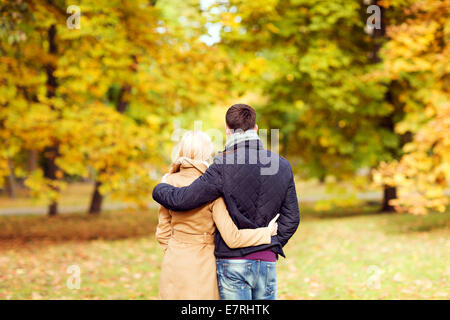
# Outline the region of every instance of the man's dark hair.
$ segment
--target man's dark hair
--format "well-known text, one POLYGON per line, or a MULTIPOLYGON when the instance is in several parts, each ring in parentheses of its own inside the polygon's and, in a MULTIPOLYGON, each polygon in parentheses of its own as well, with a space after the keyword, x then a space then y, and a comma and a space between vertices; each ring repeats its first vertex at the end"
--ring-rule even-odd
POLYGON ((235 104, 229 108, 226 114, 226 123, 230 129, 237 130, 241 130, 245 131, 254 128, 256 123, 256 113, 254 109, 250 106, 245 104, 235 104))

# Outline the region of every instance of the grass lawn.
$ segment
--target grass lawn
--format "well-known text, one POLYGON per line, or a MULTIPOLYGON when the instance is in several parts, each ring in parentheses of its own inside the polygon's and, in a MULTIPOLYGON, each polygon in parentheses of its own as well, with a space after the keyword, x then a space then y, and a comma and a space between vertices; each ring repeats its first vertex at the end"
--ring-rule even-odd
MULTIPOLYGON (((450 299, 450 214, 432 214, 422 217, 393 214, 375 214, 372 208, 345 210, 316 213, 306 208, 303 212, 301 226, 286 248, 287 259, 281 259, 278 265, 279 299, 450 299)), ((153 236, 157 219, 155 210, 139 211, 107 212, 98 217, 89 217, 84 214, 76 214, 50 218, 39 216, 0 216, 0 299, 156 299, 162 253, 153 236), (68 289, 66 283, 69 276, 66 269, 73 264, 81 267, 81 289, 68 289)))

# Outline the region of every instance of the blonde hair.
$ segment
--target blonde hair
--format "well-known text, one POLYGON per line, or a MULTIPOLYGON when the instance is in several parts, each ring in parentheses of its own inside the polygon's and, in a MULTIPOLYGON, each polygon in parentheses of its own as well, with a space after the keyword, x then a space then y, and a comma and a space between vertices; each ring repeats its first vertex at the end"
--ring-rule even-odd
POLYGON ((198 161, 204 161, 208 162, 213 154, 214 150, 214 146, 211 139, 209 135, 201 131, 187 131, 183 136, 172 159, 174 164, 180 161, 180 159, 185 158, 198 161))

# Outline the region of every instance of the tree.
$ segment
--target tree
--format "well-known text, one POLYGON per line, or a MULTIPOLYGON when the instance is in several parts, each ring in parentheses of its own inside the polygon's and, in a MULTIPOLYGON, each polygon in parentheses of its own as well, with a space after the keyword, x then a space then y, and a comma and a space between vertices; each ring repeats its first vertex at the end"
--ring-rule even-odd
MULTIPOLYGON (((386 35, 386 10, 383 6, 381 1, 373 0, 372 3, 379 11, 378 24, 378 28, 369 29, 373 40, 374 40, 371 58, 374 64, 379 64, 382 60, 379 53, 380 49, 387 40, 386 35)), ((392 92, 392 83, 389 83, 384 97, 385 102, 392 106, 394 111, 385 116, 381 124, 385 130, 387 130, 393 134, 395 134, 394 130, 395 126, 395 114, 398 113, 398 109, 394 104, 392 92)), ((383 185, 383 196, 381 212, 392 212, 396 210, 390 203, 392 200, 397 198, 397 189, 395 185, 383 185)), ((391 152, 392 159, 398 159, 400 155, 399 154, 400 149, 396 146, 395 148, 390 148, 387 150, 391 152)), ((402 113, 401 109, 399 113, 402 113)))
MULTIPOLYGON (((176 10, 183 11, 189 19, 181 26, 178 21, 178 15, 171 17, 171 9, 180 4, 175 1, 155 1, 146 6, 139 5, 139 1, 129 1, 125 7, 111 8, 109 14, 119 23, 114 27, 124 32, 114 35, 115 39, 108 39, 108 42, 122 43, 127 52, 125 56, 128 62, 115 71, 120 75, 116 75, 108 94, 117 111, 139 122, 158 123, 161 129, 171 129, 169 120, 181 112, 200 110, 218 97, 225 95, 227 84, 218 64, 224 66, 225 56, 213 48, 208 48, 198 39, 204 30, 191 23, 200 20, 200 15, 195 9, 200 5, 196 2, 187 2, 176 10), (213 68, 220 72, 210 72, 213 68)), ((94 166, 98 175, 95 185, 89 212, 96 213, 100 212, 103 198, 101 188, 108 178, 108 168, 94 166)), ((158 135, 159 145, 169 136, 161 131, 151 139, 156 140, 158 135)), ((111 51, 111 60, 117 61, 123 58, 123 52, 119 55, 111 51)), ((115 66, 109 66, 108 71, 114 70, 115 66)), ((160 157, 163 150, 159 150, 160 157)))
POLYGON ((444 211, 449 198, 443 193, 448 185, 450 175, 449 162, 450 127, 448 121, 450 114, 448 85, 449 33, 446 11, 450 4, 449 0, 443 1, 409 1, 405 2, 392 0, 387 3, 397 15, 392 18, 392 25, 388 30, 389 41, 383 49, 383 68, 380 76, 396 84, 392 94, 396 96, 398 103, 407 111, 404 119, 395 125, 395 129, 398 134, 411 133, 413 140, 405 144, 403 148, 404 154, 399 161, 383 163, 375 173, 376 181, 381 184, 401 186, 403 190, 398 199, 390 202, 400 211, 423 215, 429 209, 444 211))
MULTIPOLYGON (((50 182, 56 177, 56 168, 54 164, 54 159, 57 148, 50 123, 56 119, 56 112, 51 101, 57 86, 54 75, 56 46, 55 42, 56 30, 53 24, 40 24, 34 29, 30 23, 40 11, 35 5, 20 1, 1 2, 3 17, 1 27, 2 40, 1 45, 3 68, 1 86, 3 94, 4 93, 0 118, 2 135, 5 137, 0 162, 9 162, 18 159, 22 150, 41 150, 45 159, 45 179, 37 172, 31 173, 32 177, 41 177, 41 181, 46 181, 46 193, 50 200, 55 195, 58 188, 57 183, 50 182), (39 44, 38 39, 46 38, 48 50, 39 44), (40 134, 39 137, 35 135, 37 130, 40 134), (35 63, 39 60, 43 63, 35 63)), ((15 174, 24 175, 23 162, 15 167, 15 174)), ((49 213, 56 214, 56 205, 53 201, 49 208, 49 213)))
POLYGON ((295 167, 304 177, 317 177, 323 180, 329 174, 339 179, 353 179, 358 169, 377 167, 380 162, 394 160, 401 149, 402 137, 393 130, 392 122, 400 121, 403 116, 402 110, 386 99, 387 86, 371 74, 377 67, 373 52, 379 46, 365 30, 365 22, 368 17, 365 6, 359 1, 315 1, 311 0, 279 1, 268 0, 260 2, 231 1, 223 10, 221 20, 227 29, 222 32, 224 46, 230 47, 234 54, 239 57, 238 64, 249 64, 258 60, 258 80, 252 80, 254 86, 262 88, 261 93, 265 100, 258 107, 262 123, 272 128, 280 128, 282 153, 295 158, 295 167))
POLYGON ((174 119, 186 111, 197 112, 227 93, 227 57, 222 51, 204 44, 198 39, 205 31, 198 8, 199 4, 189 1, 182 3, 191 18, 181 23, 171 9, 180 6, 178 1, 163 0, 160 7, 156 1, 135 0, 117 3, 113 1, 80 1, 82 16, 80 29, 70 29, 65 25, 67 3, 63 1, 36 1, 30 2, 14 1, 1 4, 7 15, 2 26, 2 58, 0 89, 3 94, 0 100, 0 134, 2 138, 2 152, 0 156, 0 174, 2 178, 10 175, 9 161, 18 162, 15 171, 20 173, 34 197, 44 199, 50 204, 49 213, 56 214, 59 195, 66 184, 64 176, 89 178, 92 171, 96 182, 90 211, 99 213, 104 193, 108 193, 143 205, 157 176, 156 172, 163 169, 174 119), (41 156, 40 167, 30 171, 24 170, 26 164, 20 162, 21 154, 28 154, 27 150, 38 151, 41 156))
MULTIPOLYGON (((55 74, 56 70, 56 60, 58 52, 56 41, 56 24, 52 23, 48 28, 47 35, 48 33, 48 48, 49 60, 45 65, 45 70, 47 78, 46 81, 46 98, 50 100, 56 96, 56 92, 58 85, 55 74)), ((44 171, 44 177, 50 180, 57 180, 57 172, 56 159, 59 151, 59 143, 57 139, 50 145, 45 147, 43 151, 44 157, 44 163, 43 167, 44 171)), ((57 214, 57 203, 55 199, 49 204, 48 214, 51 216, 57 214)), ((54 104, 50 103, 49 106, 51 110, 55 110, 54 104)), ((56 187, 52 187, 56 190, 56 187)))

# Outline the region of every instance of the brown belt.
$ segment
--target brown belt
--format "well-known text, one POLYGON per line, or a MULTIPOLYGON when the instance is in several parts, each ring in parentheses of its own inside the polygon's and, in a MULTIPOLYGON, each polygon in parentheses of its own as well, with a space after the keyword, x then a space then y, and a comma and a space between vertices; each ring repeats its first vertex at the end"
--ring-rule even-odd
POLYGON ((191 234, 175 230, 173 230, 172 234, 172 238, 180 242, 188 243, 193 244, 214 244, 214 234, 206 234, 208 233, 200 234, 191 234))

